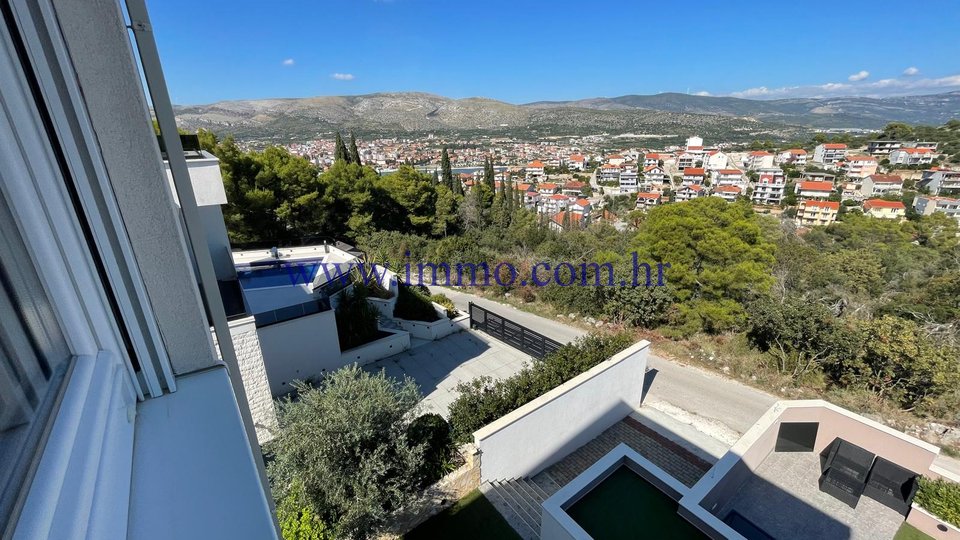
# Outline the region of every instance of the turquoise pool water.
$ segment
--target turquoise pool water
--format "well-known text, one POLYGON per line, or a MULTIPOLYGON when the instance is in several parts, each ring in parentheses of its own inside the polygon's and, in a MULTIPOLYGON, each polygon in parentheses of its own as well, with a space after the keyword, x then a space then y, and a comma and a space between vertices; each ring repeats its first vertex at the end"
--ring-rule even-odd
POLYGON ((625 465, 622 465, 567 510, 567 514, 596 540, 677 539, 701 539, 708 538, 677 513, 678 503, 625 465))
POLYGON ((287 263, 280 266, 261 268, 253 268, 237 269, 238 279, 242 288, 247 289, 310 284, 321 269, 319 261, 304 261, 295 263, 287 263))

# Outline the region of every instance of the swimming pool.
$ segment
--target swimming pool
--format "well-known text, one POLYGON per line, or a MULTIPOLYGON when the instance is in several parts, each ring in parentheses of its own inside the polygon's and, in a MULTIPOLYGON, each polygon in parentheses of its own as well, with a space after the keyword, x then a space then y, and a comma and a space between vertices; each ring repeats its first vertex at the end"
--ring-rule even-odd
POLYGON ((253 266, 241 268, 237 268, 238 280, 244 290, 299 285, 310 285, 321 269, 320 260, 311 261, 298 261, 294 263, 282 263, 278 266, 259 267, 253 266))
POLYGON ((678 514, 678 503, 626 465, 622 464, 569 508, 567 512, 574 521, 595 540, 612 540, 646 538, 669 539, 701 539, 707 537, 678 514))

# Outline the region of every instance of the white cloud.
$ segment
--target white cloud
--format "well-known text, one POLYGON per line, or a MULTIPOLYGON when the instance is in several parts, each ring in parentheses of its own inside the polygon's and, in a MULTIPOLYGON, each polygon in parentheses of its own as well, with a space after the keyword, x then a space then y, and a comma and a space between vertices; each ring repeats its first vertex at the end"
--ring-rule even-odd
POLYGON ((792 86, 773 88, 763 86, 730 93, 733 97, 761 99, 808 98, 851 96, 878 97, 947 92, 960 90, 960 74, 937 78, 891 78, 868 82, 860 82, 848 83, 832 82, 816 85, 792 86))
POLYGON ((903 75, 908 76, 913 76, 917 75, 921 71, 916 67, 912 66, 907 68, 903 71, 903 75))
POLYGON ((295 62, 293 58, 287 58, 282 61, 282 65, 285 66, 292 66, 296 63, 295 62))
POLYGON ((700 91, 696 92, 692 95, 699 96, 709 96, 713 95, 709 92, 705 91, 700 91))
POLYGON ((335 73, 331 74, 332 79, 343 81, 350 81, 355 79, 355 76, 353 74, 345 73, 335 73))
POLYGON ((870 74, 867 70, 862 70, 858 72, 849 76, 848 80, 852 82, 857 82, 862 81, 868 78, 870 74))

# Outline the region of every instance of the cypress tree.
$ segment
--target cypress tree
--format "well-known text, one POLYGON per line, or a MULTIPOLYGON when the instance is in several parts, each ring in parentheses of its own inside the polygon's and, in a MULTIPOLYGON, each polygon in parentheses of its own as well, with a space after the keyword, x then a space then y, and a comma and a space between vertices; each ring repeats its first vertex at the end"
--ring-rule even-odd
POLYGON ((359 165, 362 165, 361 160, 355 136, 351 131, 350 142, 350 161, 359 165))
POLYGON ((495 174, 493 166, 493 162, 492 158, 488 157, 485 161, 484 170, 484 180, 487 184, 491 191, 495 192, 495 174))
POLYGON ((454 181, 449 155, 447 147, 442 148, 441 163, 441 171, 442 181, 456 194, 462 194, 460 183, 459 181, 454 181))
POLYGON ((512 182, 505 178, 503 182, 508 215, 512 217, 514 211, 515 201, 513 190, 512 182))
POLYGON ((337 132, 335 140, 335 155, 334 157, 335 161, 343 161, 349 163, 350 161, 350 157, 346 147, 340 133, 337 132))

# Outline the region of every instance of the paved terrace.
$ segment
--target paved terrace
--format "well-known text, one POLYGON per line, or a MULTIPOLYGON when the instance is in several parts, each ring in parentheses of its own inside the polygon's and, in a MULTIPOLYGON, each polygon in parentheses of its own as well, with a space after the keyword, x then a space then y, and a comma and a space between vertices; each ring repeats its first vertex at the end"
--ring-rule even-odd
POLYGON ((741 487, 736 496, 716 515, 724 517, 734 510, 776 539, 802 539, 819 538, 861 540, 891 540, 904 520, 901 515, 868 497, 861 497, 855 510, 817 488, 820 470, 819 456, 813 452, 794 453, 772 452, 741 487))

